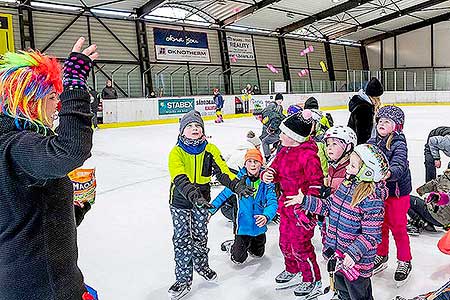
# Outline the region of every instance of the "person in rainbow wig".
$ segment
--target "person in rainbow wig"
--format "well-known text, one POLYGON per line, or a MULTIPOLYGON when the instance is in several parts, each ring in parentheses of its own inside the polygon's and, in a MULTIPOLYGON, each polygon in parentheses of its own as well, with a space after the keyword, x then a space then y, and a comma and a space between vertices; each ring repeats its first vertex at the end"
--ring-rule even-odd
POLYGON ((66 174, 83 164, 90 155, 92 144, 90 101, 86 81, 94 60, 98 57, 95 44, 81 51, 85 38, 79 38, 64 65, 64 71, 56 59, 36 51, 20 51, 0 56, 0 241, 0 299, 17 300, 68 300, 95 299, 85 286, 83 276, 77 265, 78 255, 73 200, 73 186, 66 174), (53 131, 53 123, 60 105, 59 127, 53 131))

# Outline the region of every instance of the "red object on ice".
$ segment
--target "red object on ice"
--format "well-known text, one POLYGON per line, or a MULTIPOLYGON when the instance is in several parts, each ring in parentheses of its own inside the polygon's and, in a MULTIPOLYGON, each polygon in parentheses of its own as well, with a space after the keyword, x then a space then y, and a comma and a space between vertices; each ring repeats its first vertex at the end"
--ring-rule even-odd
POLYGON ((448 232, 440 239, 438 243, 438 247, 441 252, 445 254, 450 255, 450 231, 446 231, 448 232))

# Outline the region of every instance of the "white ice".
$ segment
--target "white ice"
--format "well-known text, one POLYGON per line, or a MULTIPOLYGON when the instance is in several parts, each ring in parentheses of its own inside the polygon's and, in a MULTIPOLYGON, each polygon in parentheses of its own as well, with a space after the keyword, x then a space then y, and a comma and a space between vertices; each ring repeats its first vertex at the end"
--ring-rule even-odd
MULTIPOLYGON (((79 264, 84 274, 86 282, 96 288, 102 300, 152 300, 167 299, 167 290, 175 280, 172 241, 172 227, 168 204, 169 198, 168 153, 175 143, 179 131, 176 124, 116 129, 106 129, 95 132, 93 156, 86 164, 97 167, 98 186, 96 203, 78 230, 79 250, 79 264)), ((235 266, 219 248, 222 241, 233 238, 231 224, 218 212, 209 223, 209 264, 218 274, 217 283, 207 283, 195 273, 191 293, 183 299, 190 300, 215 299, 238 300, 295 299, 292 290, 274 291, 274 277, 284 269, 283 259, 278 246, 278 229, 276 225, 269 226, 265 257, 259 260, 248 260, 245 265, 235 266)), ((438 287, 450 277, 450 259, 437 250, 437 242, 442 233, 434 234, 426 233, 419 237, 412 237, 413 269, 410 280, 404 287, 397 289, 393 281, 393 275, 396 265, 395 247, 391 235, 391 247, 389 268, 372 279, 375 300, 392 299, 395 295, 414 296, 438 287)), ((427 106, 423 107, 404 107, 406 114, 405 132, 408 142, 410 166, 412 171, 414 189, 424 181, 423 146, 429 131, 437 126, 448 125, 449 106, 427 106)), ((212 141, 226 154, 233 150, 236 144, 244 139, 246 133, 250 128, 260 133, 260 123, 252 118, 229 119, 225 118, 225 124, 206 123, 206 134, 212 136, 212 141)), ((318 233, 313 239, 322 273, 324 286, 328 286, 328 276, 320 253, 321 247, 318 233)), ((346 124, 348 111, 331 111, 337 124, 346 124)), ((441 164, 447 166, 447 157, 441 164)), ((213 196, 220 190, 214 188, 213 196)))

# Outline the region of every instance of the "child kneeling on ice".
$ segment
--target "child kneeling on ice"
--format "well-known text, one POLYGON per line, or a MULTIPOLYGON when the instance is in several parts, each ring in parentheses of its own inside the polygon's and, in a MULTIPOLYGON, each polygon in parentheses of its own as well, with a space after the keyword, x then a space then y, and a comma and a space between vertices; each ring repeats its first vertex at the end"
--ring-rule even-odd
MULTIPOLYGON (((248 149, 245 155, 245 165, 236 176, 245 180, 247 185, 254 187, 256 191, 253 195, 240 197, 237 207, 237 213, 234 214, 234 229, 235 237, 234 241, 227 241, 222 244, 222 250, 231 252, 231 260, 235 263, 239 264, 244 263, 249 254, 256 257, 262 257, 265 251, 266 235, 267 228, 266 224, 275 216, 278 205, 274 184, 267 184, 261 181, 260 177, 263 160, 261 152, 257 149, 248 149)), ((229 188, 226 188, 210 203, 215 207, 209 211, 214 214, 225 202, 233 193, 229 188)))
POLYGON ((370 278, 372 274, 377 247, 381 239, 381 230, 384 214, 384 200, 387 195, 387 190, 382 181, 389 169, 388 161, 382 152, 375 145, 363 144, 355 147, 354 151, 350 156, 350 162, 347 168, 347 178, 338 188, 334 194, 325 199, 303 194, 300 190, 298 196, 288 196, 284 206, 289 207, 301 204, 303 209, 309 212, 321 215, 329 216, 329 225, 326 237, 325 247, 328 253, 336 253, 343 261, 343 267, 334 274, 335 286, 340 299, 363 300, 373 300, 370 278))
POLYGON ((227 166, 218 148, 207 141, 204 132, 204 123, 199 112, 192 110, 184 115, 180 122, 180 132, 177 143, 171 151, 169 157, 169 172, 171 177, 170 198, 170 210, 172 217, 174 229, 173 242, 175 257, 175 268, 176 282, 169 288, 169 295, 171 299, 179 299, 189 292, 193 277, 193 269, 207 281, 213 280, 218 276, 209 266, 208 260, 207 235, 208 209, 212 207, 210 203, 210 181, 213 170, 219 182, 228 187, 239 195, 248 196, 253 194, 254 189, 246 185, 245 181, 237 179, 227 166))

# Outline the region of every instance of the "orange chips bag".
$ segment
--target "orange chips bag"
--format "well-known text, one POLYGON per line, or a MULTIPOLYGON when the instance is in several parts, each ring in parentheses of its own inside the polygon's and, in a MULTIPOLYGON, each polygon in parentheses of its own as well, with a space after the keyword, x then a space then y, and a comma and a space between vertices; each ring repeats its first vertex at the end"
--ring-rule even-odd
POLYGON ((96 184, 95 169, 84 169, 78 168, 68 174, 68 175, 73 184, 74 190, 74 202, 79 202, 83 203, 88 202, 91 204, 95 204, 96 190, 96 184))

